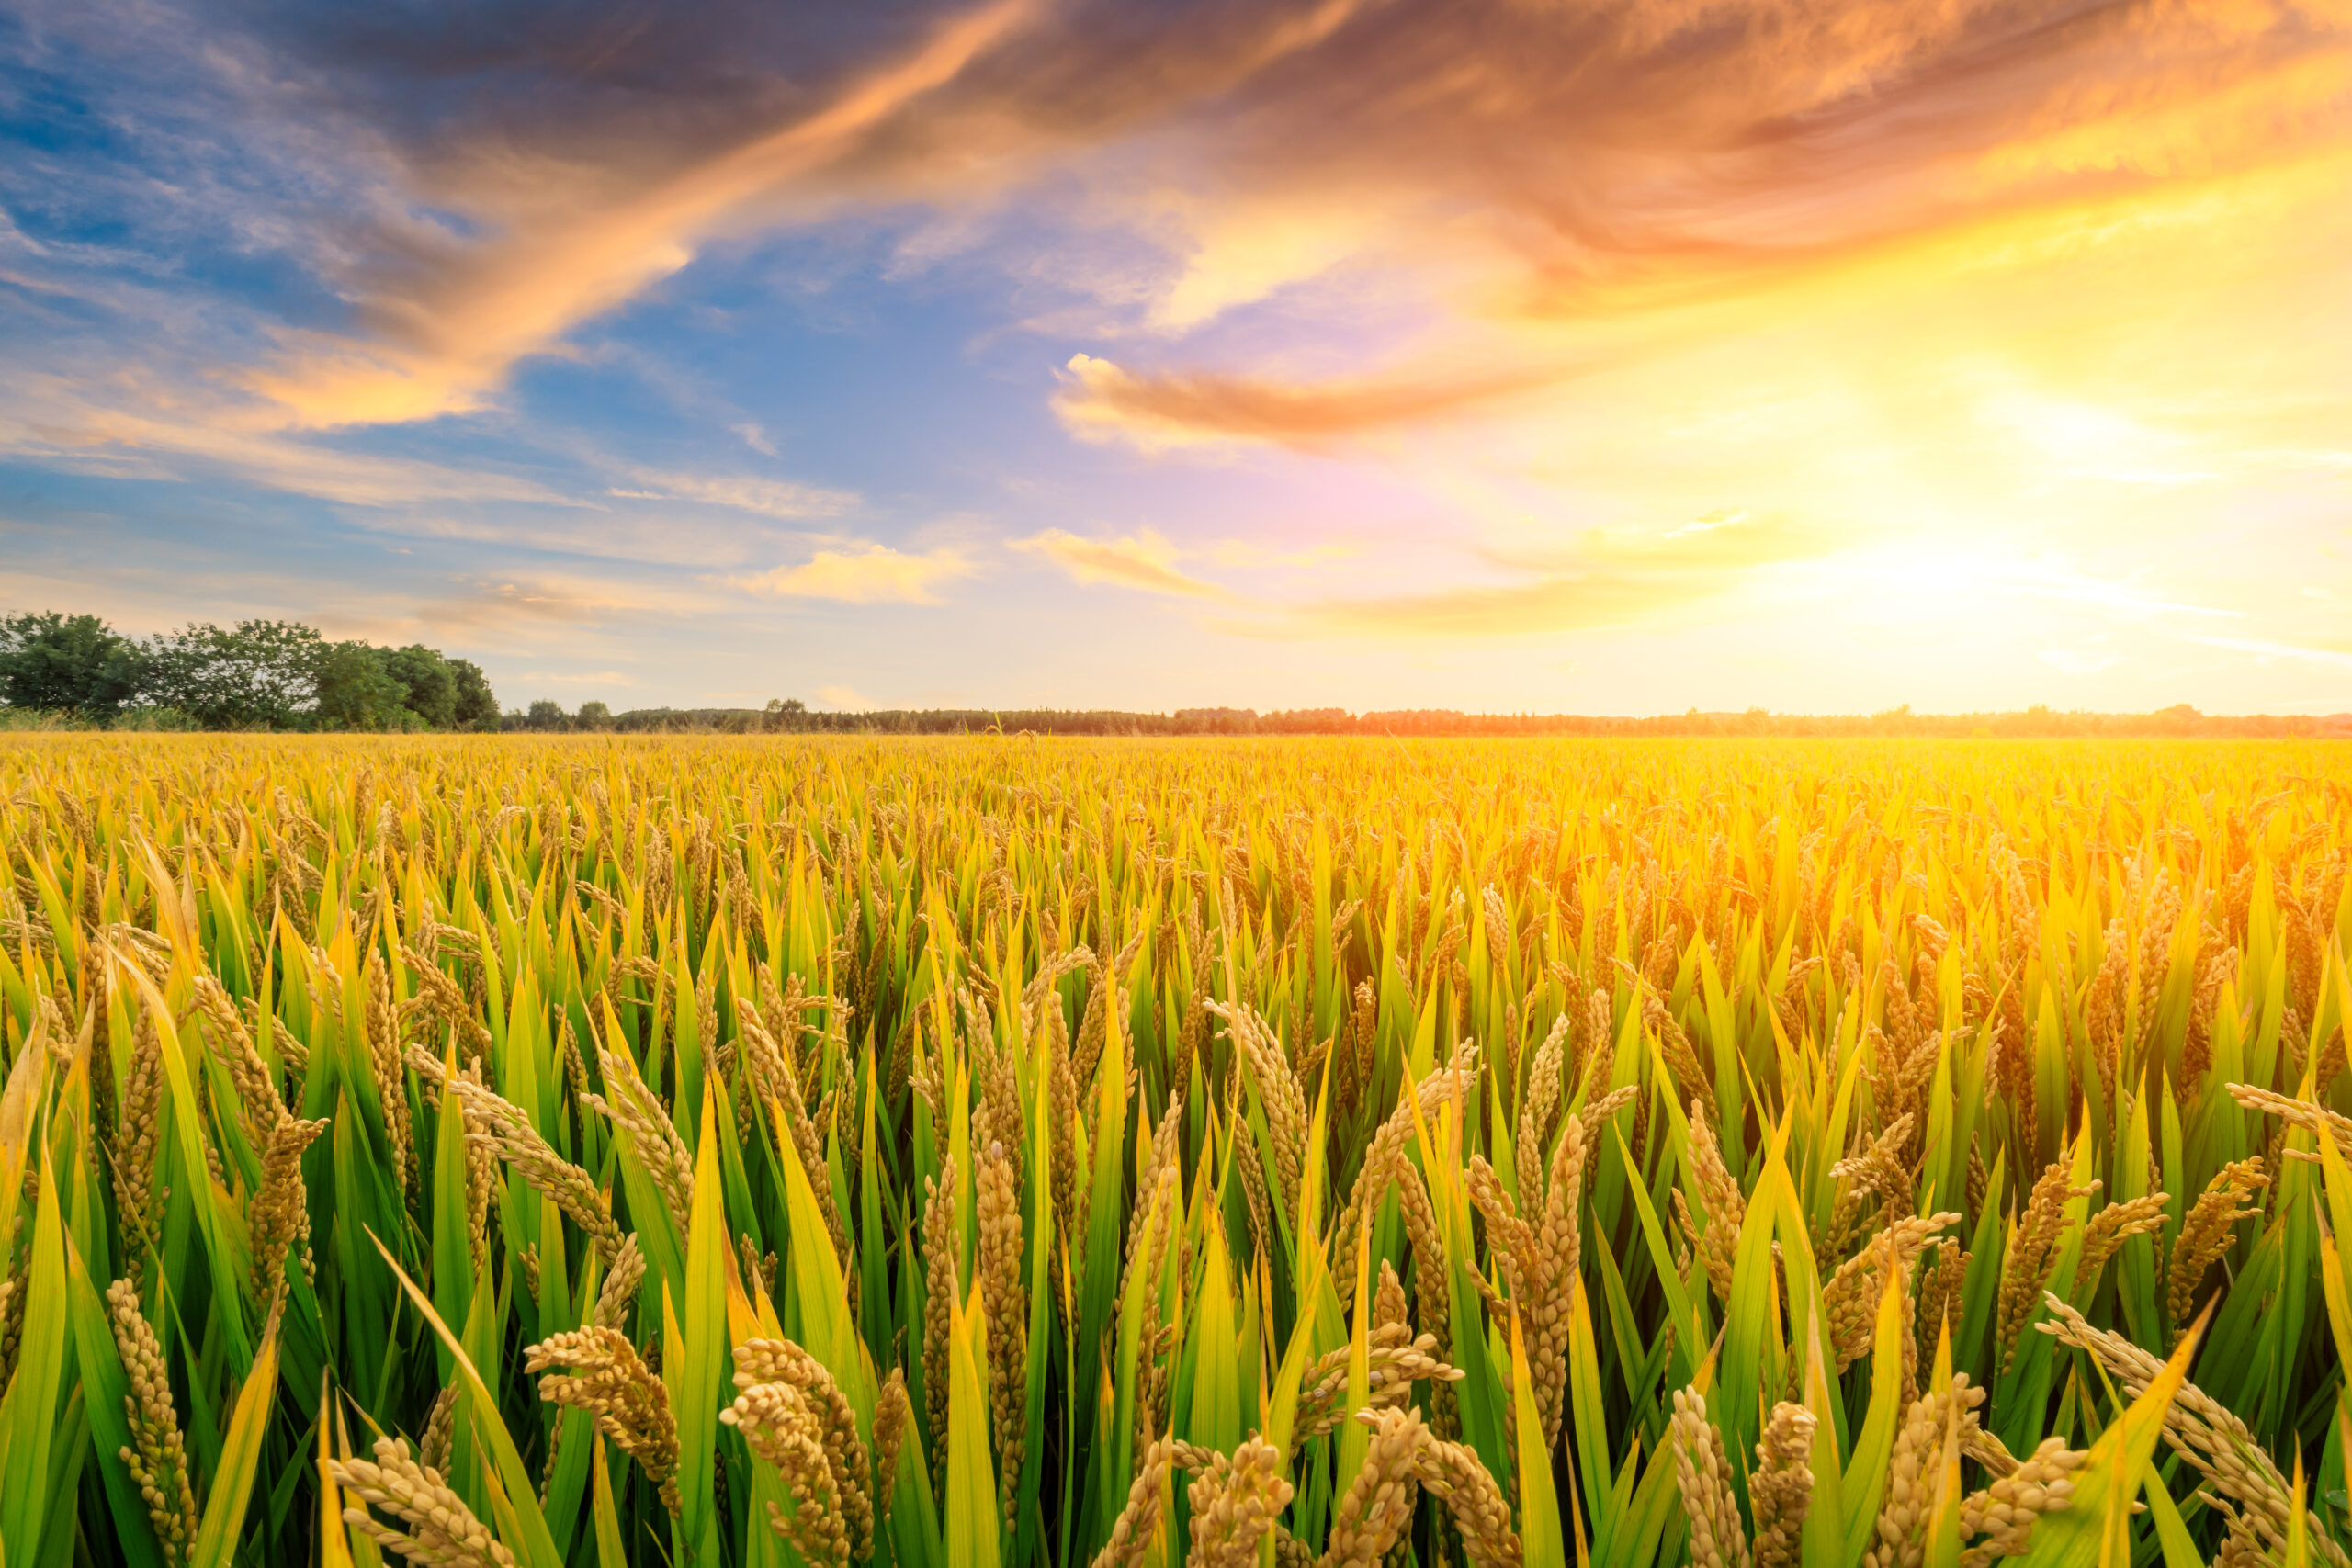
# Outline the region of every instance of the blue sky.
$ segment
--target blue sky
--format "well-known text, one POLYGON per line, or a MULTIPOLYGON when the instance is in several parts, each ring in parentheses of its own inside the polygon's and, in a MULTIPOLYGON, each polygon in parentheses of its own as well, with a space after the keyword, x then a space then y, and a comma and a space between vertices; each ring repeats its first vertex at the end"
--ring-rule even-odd
POLYGON ((747 704, 794 694, 819 705, 1420 705, 1596 712, 2010 706, 2352 710, 2352 17, 2337 3, 2172 6, 1654 0, 1567 6, 1373 3, 653 7, 581 3, 369 8, 35 0, 0 7, 0 607, 96 609, 127 629, 266 615, 476 658, 507 703, 747 704))

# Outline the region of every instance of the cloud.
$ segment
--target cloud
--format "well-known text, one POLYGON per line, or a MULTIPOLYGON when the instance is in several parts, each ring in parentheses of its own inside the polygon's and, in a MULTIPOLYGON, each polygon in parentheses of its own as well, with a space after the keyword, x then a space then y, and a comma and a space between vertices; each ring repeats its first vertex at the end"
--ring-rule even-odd
POLYGON ((1110 361, 1080 354, 1071 359, 1053 406, 1071 433, 1093 441, 1121 437, 1148 447, 1221 440, 1256 441, 1304 447, 1321 446, 1340 438, 1462 414, 1559 381, 1563 374, 1551 368, 1521 367, 1500 372, 1381 378, 1304 386, 1202 372, 1136 376, 1110 361))
POLYGON ((367 337, 288 329, 277 363, 246 375, 246 385, 278 406, 288 423, 308 427, 413 422, 482 408, 517 360, 553 349, 576 324, 622 304, 690 263, 699 244, 752 218, 747 209, 787 194, 851 155, 914 100, 951 81, 1026 17, 1030 0, 1000 0, 942 22, 919 42, 845 80, 828 103, 783 117, 782 123, 732 143, 650 172, 618 153, 605 168, 563 167, 560 154, 475 147, 462 157, 447 197, 481 210, 492 235, 470 243, 444 226, 424 230, 409 254, 386 257, 358 277, 355 299, 374 331, 367 337), (518 175, 552 182, 533 197, 514 190, 518 175), (549 194, 570 188, 577 199, 549 194))
MULTIPOLYGON (((1365 479, 1364 559, 1287 605, 1248 572, 1317 568, 1307 554, 1046 530, 1017 546, 1071 579, 1186 599, 1259 635, 1476 639, 1690 616, 1820 546, 1772 532, 1799 512, 1854 546, 1875 532, 1962 547, 1991 532, 2099 556, 2096 530, 2139 553, 2268 528, 2258 566, 2217 550, 2193 597, 2249 606, 2295 604, 2296 556, 2345 464, 2344 188, 2352 173, 2352 17, 2341 2, 1788 0, 1172 0, 932 1, 838 13, 743 0, 651 8, 608 0, 488 0, 424 28, 413 8, 301 7, 282 0, 35 0, 40 27, 0 38, 0 71, 109 128, 0 164, 0 453, 54 474, 263 487, 367 510, 356 525, 488 544, 466 569, 530 574, 435 601, 447 622, 506 637, 693 614, 723 585, 864 603, 930 602, 977 557, 821 538, 798 525, 902 502, 938 513, 969 496, 907 495, 987 465, 899 462, 890 438, 827 454, 826 486, 739 470, 806 441, 817 363, 754 356, 776 314, 755 292, 859 277, 858 302, 931 289, 907 318, 1000 375, 1021 325, 1057 333, 1043 396, 1077 437, 1156 449, 1275 447, 1203 483, 1098 501, 1095 514, 1171 516, 1168 503, 1314 516, 1291 451, 1339 458, 1365 479), (572 370, 510 414, 504 390, 534 355, 637 376, 705 446, 692 450, 572 370), (699 599, 547 581, 546 562, 599 552, 694 567, 699 599), (1547 550, 1476 542, 1521 509, 1581 522, 1640 518, 1547 550), (581 412, 596 424, 562 446, 548 427, 581 412)), ((1999 651, 2039 679, 2038 649, 2080 649, 2070 614, 2174 625, 2201 613, 2123 577, 2120 592, 2065 582, 1991 584, 2048 620, 1999 651)), ((1077 526, 1070 496, 1135 468, 1085 454, 1023 528, 1077 526)), ((892 325, 852 376, 910 382, 928 368, 892 325)), ((1817 643, 1906 601, 1862 577, 1817 643)), ((927 437, 949 377, 904 399, 893 438, 927 437)), ((2281 624, 2278 648, 2325 644, 2281 624)))
MULTIPOLYGON (((50 19, 177 120, 147 149, 176 179, 147 182, 136 198, 288 259, 339 303, 258 323, 259 360, 215 367, 297 428, 410 422, 484 408, 525 356, 560 352, 582 322, 646 295, 716 242, 857 212, 907 214, 913 234, 1031 233, 1068 255, 1036 320, 1068 320, 1089 291, 1131 324, 1163 335, 1195 332, 1304 281, 1374 292, 1427 340, 1394 367, 1326 377, 1075 360, 1056 404, 1073 431, 1159 445, 1212 439, 1309 446, 1475 413, 1589 372, 1589 357, 1542 341, 1544 332, 1834 274, 1858 258, 2016 217, 2064 236, 2086 202, 2283 162, 2341 143, 2352 85, 2352 24, 2335 5, 2256 0, 2214 6, 1855 0, 1826 10, 1777 0, 1597 0, 1563 8, 1489 0, 1406 6, 1366 0, 1204 0, 1140 8, 1103 0, 968 0, 825 19, 734 1, 656 13, 604 1, 489 0, 461 23, 423 30, 404 13, 332 17, 288 5, 96 1, 50 19), (197 75, 181 50, 134 51, 166 34, 206 40, 197 75), (984 211, 1014 202, 1023 220, 989 227, 984 211)), ((10 225, 6 247, 36 263, 58 245, 10 225)))
POLYGON ((368 508, 401 507, 422 502, 501 502, 573 507, 582 502, 538 479, 490 468, 463 467, 419 458, 345 450, 309 438, 241 427, 232 418, 207 417, 192 405, 195 396, 172 393, 151 408, 99 402, 66 377, 27 375, 0 382, 0 453, 73 471, 155 479, 193 479, 226 475, 258 487, 368 508))
POLYGON ((1224 599, 1234 597, 1227 589, 1182 571, 1175 564, 1185 557, 1159 534, 1147 527, 1131 536, 1107 539, 1087 538, 1056 527, 1023 539, 1010 541, 1010 548, 1050 561, 1079 583, 1105 583, 1177 597, 1224 599))
POLYGON ((712 476, 633 468, 628 486, 610 488, 606 493, 616 498, 649 500, 676 499, 734 509, 781 520, 831 516, 855 509, 861 498, 854 492, 757 478, 712 476))
POLYGON ((816 689, 817 701, 824 707, 843 712, 873 712, 877 705, 853 687, 843 684, 829 684, 816 689))
POLYGON ((1776 517, 1724 525, 1694 536, 1678 528, 1661 534, 1632 529, 1591 529, 1569 550, 1489 549, 1489 560, 1521 574, 1514 581, 1466 584, 1409 593, 1322 600, 1295 606, 1266 621, 1234 623, 1234 630, 1277 637, 1337 635, 1392 640, 1513 638, 1619 626, 1691 609, 1743 586, 1759 569, 1818 555, 1831 547, 1832 539, 1817 529, 1776 517))
POLYGON ((1725 508, 1711 512, 1666 532, 1663 537, 1670 539, 1711 532, 1724 527, 1736 526, 1747 521, 1747 513, 1741 509, 1725 508))
POLYGON ((599 582, 589 579, 519 579, 472 581, 449 596, 417 604, 413 613, 416 620, 438 632, 525 637, 554 628, 578 628, 606 625, 626 617, 635 624, 695 613, 705 605, 693 596, 654 587, 599 582))
POLYGON ((878 543, 854 549, 820 549, 807 561, 728 580, 732 586, 763 596, 810 598, 861 604, 886 603, 933 604, 941 603, 935 591, 946 583, 970 575, 975 568, 960 550, 945 547, 910 555, 878 543))
MULTIPOLYGON (((1746 586, 1763 570, 1822 556, 1837 545, 1829 532, 1778 514, 1724 513, 1705 530, 1587 529, 1568 546, 1555 548, 1516 541, 1471 552, 1504 578, 1397 593, 1293 597, 1241 592, 1182 570, 1188 555, 1152 529, 1116 538, 1090 538, 1056 528, 1010 543, 1010 548, 1053 562, 1075 581, 1127 588, 1217 606, 1204 626, 1238 636, 1284 640, 1369 637, 1382 642, 1488 641, 1624 625, 1688 611, 1746 586)), ((1356 553, 1345 543, 1281 554, 1227 540, 1207 552, 1223 565, 1315 567, 1356 553)))
POLYGON ((2269 639, 2204 636, 2190 636, 2182 639, 2197 644, 2250 655, 2261 661, 2282 660, 2327 665, 2342 668, 2352 668, 2352 648, 2302 645, 2269 639))

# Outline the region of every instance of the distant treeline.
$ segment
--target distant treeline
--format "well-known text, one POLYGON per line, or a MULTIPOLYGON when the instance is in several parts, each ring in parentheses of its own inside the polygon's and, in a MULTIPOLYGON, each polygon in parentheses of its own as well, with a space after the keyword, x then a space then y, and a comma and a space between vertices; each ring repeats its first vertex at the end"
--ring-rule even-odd
POLYGON ((479 666, 419 645, 396 648, 328 639, 314 627, 290 621, 243 620, 230 627, 200 623, 143 639, 122 636, 96 615, 45 612, 0 617, 0 700, 10 715, 110 728, 379 731, 496 730, 502 724, 495 696, 479 666))
POLYGON ((1760 708, 1639 717, 1406 710, 1182 708, 1170 713, 1038 709, 947 709, 811 712, 797 699, 773 699, 763 708, 643 708, 615 713, 599 700, 569 711, 551 698, 503 713, 481 669, 420 645, 395 648, 332 639, 300 622, 243 620, 228 628, 202 623, 142 639, 121 635, 96 615, 47 612, 0 616, 0 728, 27 721, 146 729, 673 733, 1032 734, 1085 736, 1237 736, 1952 737, 2352 737, 2352 716, 2209 716, 2184 703, 2146 715, 2059 711, 2040 705, 2019 711, 1927 715, 1901 707, 1863 716, 1778 715, 1760 708))
POLYGON ((2143 715, 2061 711, 2039 705, 2018 711, 1938 715, 1914 714, 1907 706, 1869 715, 1817 716, 1774 714, 1762 709, 1636 717, 1560 715, 1482 715, 1445 709, 1380 710, 1355 714, 1338 707, 1263 712, 1242 708, 1186 708, 1169 713, 1035 709, 1006 710, 949 709, 810 712, 798 701, 773 701, 763 709, 660 707, 611 713, 605 704, 591 702, 571 715, 550 700, 506 716, 505 728, 543 732, 1008 734, 1118 736, 1255 736, 1317 735, 1506 737, 1996 737, 1999 738, 2140 737, 2270 738, 2352 736, 2352 716, 2210 716, 2184 704, 2143 715))

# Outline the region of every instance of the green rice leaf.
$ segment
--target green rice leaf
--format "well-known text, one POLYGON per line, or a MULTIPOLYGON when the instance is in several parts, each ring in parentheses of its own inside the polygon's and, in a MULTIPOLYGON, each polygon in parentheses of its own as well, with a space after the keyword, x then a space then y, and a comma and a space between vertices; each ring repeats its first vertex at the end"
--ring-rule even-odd
POLYGON ((563 1568, 537 1502, 536 1484, 498 1414, 500 1406, 459 1340, 436 1312, 430 1300, 400 1267, 379 1237, 372 1239, 406 1295, 436 1336, 469 1398, 465 1401, 473 1434, 483 1443, 488 1460, 515 1512, 520 1538, 507 1542, 523 1568, 563 1568))
POLYGON ((701 1109, 695 1181, 687 1247, 684 1308, 680 1324, 685 1355, 672 1372, 671 1397, 679 1433, 678 1486, 681 1503, 680 1538, 686 1542, 700 1542, 710 1521, 714 1450, 728 1377, 730 1348, 726 1303, 727 1239, 723 1189, 718 1176, 713 1098, 706 1093, 701 1109))
POLYGON ((58 1434, 60 1406, 69 1391, 67 1376, 71 1348, 63 1227, 56 1198, 57 1186, 45 1149, 38 1166, 40 1178, 28 1261, 19 1288, 27 1292, 15 1371, 0 1402, 0 1539, 19 1562, 38 1561, 56 1498, 46 1483, 58 1434))

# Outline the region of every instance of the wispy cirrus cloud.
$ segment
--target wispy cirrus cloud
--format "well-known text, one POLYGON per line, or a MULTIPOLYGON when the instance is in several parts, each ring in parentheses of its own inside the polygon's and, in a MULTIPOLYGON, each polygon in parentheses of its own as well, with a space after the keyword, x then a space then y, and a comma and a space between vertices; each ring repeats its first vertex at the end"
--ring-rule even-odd
POLYGON ((1316 384, 1288 384, 1270 378, 1197 372, 1136 374, 1107 360, 1080 354, 1071 359, 1053 406, 1072 433, 1091 440, 1125 439, 1147 448, 1226 440, 1316 448, 1341 438, 1468 414, 1527 392, 1557 385, 1564 373, 1545 366, 1480 371, 1407 373, 1316 384))
POLYGON ((1146 527, 1130 535, 1109 538, 1089 537, 1057 528, 1010 542, 1009 548, 1055 564, 1073 581, 1084 584, 1107 584, 1177 597, 1216 600, 1236 598, 1229 589, 1183 571, 1178 564, 1187 557, 1157 531, 1146 527))
POLYGON ((1216 606, 1210 626, 1239 635, 1283 639, 1321 637, 1368 637, 1385 642, 1485 642, 1631 624, 1696 605, 1739 587, 1761 570, 1823 555, 1837 544, 1826 532, 1778 516, 1758 519, 1726 510, 1698 527, 1591 529, 1562 547, 1490 546, 1469 555, 1489 573, 1486 579, 1404 592, 1301 592, 1290 574, 1349 558, 1349 550, 1293 552, 1287 558, 1235 541, 1224 541, 1206 551, 1209 558, 1284 574, 1247 592, 1191 574, 1180 564, 1194 558, 1151 529, 1116 537, 1089 537, 1057 529, 1010 543, 1011 548, 1057 564, 1075 582, 1145 592, 1216 606))
POLYGON ((2250 655, 2262 660, 2283 660, 2352 669, 2352 647, 2340 644, 2317 646, 2271 639, 2195 635, 2184 639, 2208 647, 2250 655))
POLYGON ((580 499, 535 477, 487 467, 341 448, 312 439, 242 427, 175 392, 149 407, 93 398, 88 385, 58 376, 27 375, 10 381, 0 378, 0 454, 74 470, 169 480, 227 478, 268 490, 362 507, 385 508, 452 502, 578 507, 580 499))
POLYGON ((995 0, 978 9, 945 17, 926 38, 848 76, 826 104, 781 117, 783 122, 699 156, 674 157, 666 167, 645 168, 645 151, 584 170, 556 155, 509 152, 501 166, 460 157, 447 196, 487 219, 491 236, 469 242, 446 227, 411 254, 368 274, 358 300, 374 331, 368 336, 288 331, 277 363, 250 372, 246 382, 299 426, 406 423, 481 408, 520 358, 551 349, 579 322, 623 303, 687 265, 702 243, 756 219, 748 209, 808 193, 799 187, 853 154, 911 102, 949 82, 1028 17, 1031 0, 995 0), (559 182, 531 197, 515 190, 514 180, 531 174, 559 182))
POLYGON ((856 508, 861 499, 855 492, 756 477, 710 475, 639 468, 631 470, 627 484, 609 487, 605 493, 616 498, 655 501, 681 500, 746 512, 782 521, 834 516, 856 508))
POLYGON ((575 576, 476 581, 461 583, 454 592, 418 603, 413 611, 415 621, 440 633, 471 636, 544 637, 548 631, 568 627, 594 627, 633 617, 636 621, 689 614, 705 605, 700 597, 661 585, 626 584, 575 576))
POLYGON ((1692 609, 1747 583, 1758 570, 1825 554, 1837 543, 1829 534, 1783 517, 1731 520, 1728 512, 1705 529, 1590 529, 1566 548, 1488 548, 1486 558, 1512 574, 1501 581, 1471 582, 1411 592, 1324 598, 1290 605, 1254 626, 1261 635, 1289 636, 1329 634, 1391 640, 1503 640, 1627 625, 1692 609))

